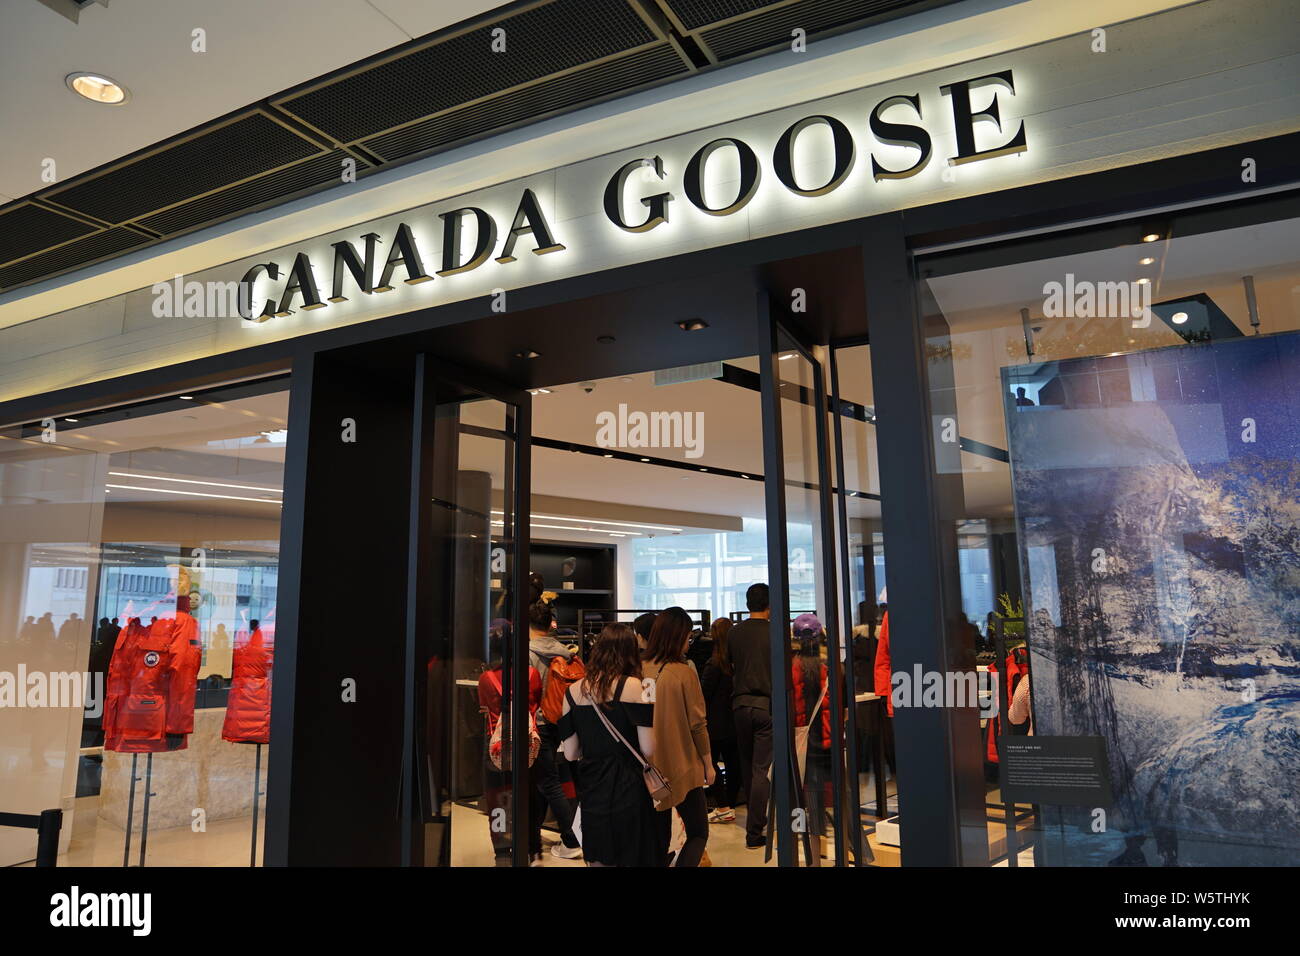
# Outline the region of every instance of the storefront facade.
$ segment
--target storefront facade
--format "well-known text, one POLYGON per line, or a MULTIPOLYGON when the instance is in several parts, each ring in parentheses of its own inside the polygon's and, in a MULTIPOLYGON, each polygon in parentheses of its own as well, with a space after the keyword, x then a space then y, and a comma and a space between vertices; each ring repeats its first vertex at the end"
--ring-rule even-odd
MULTIPOLYGON (((104 487, 131 492, 132 476, 102 443, 71 441, 77 461, 54 535, 40 510, 59 455, 30 453, 48 430, 182 412, 192 402, 245 409, 269 437, 287 429, 274 563, 259 548, 222 548, 225 567, 274 568, 274 590, 275 696, 270 711, 263 860, 273 865, 454 863, 456 852, 442 790, 451 767, 441 710, 464 599, 457 561, 480 555, 444 517, 463 491, 447 473, 469 401, 493 403, 495 422, 475 425, 501 459, 499 590, 523 656, 534 391, 563 383, 757 356, 763 475, 767 546, 774 621, 792 616, 793 525, 812 528, 811 580, 832 674, 835 862, 878 862, 843 784, 859 773, 855 699, 866 677, 852 641, 887 582, 893 673, 951 675, 975 672, 961 564, 968 538, 999 556, 1004 638, 1020 630, 1033 668, 1036 734, 1103 741, 1107 802, 1043 804, 1033 814, 1037 865, 1127 862, 1280 863, 1294 859, 1300 828, 1274 783, 1297 770, 1295 673, 1297 344, 1297 48, 1283 2, 1232 6, 1212 0, 1109 27, 1105 37, 1071 36, 617 151, 362 223, 124 295, 114 309, 73 310, 2 331, 0 423, 22 450, 5 470, 6 578, 15 622, 27 617, 37 552, 76 545, 101 585, 109 542, 171 540, 172 592, 213 534, 113 532, 104 487), (69 323, 120 327, 59 350, 30 348, 69 323), (880 503, 878 525, 851 551, 853 491, 880 503), (873 580, 876 533, 882 538, 886 581, 873 580), (203 306, 188 312, 189 281, 201 284, 203 306), (35 459, 41 479, 12 470, 35 459)), ((981 865, 1016 856, 985 784, 991 757, 978 702, 924 701, 894 707, 904 865, 981 865)), ((776 860, 793 865, 802 832, 787 665, 774 670, 776 860)), ((67 766, 25 795, 45 804, 68 792, 67 766)), ((528 788, 510 776, 507 830, 527 813, 528 788)), ((266 515, 252 514, 238 541, 269 539, 266 515)), ((247 619, 267 613, 254 593, 236 597, 247 619)), ((525 670, 506 668, 516 698, 527 694, 525 670)), ((790 642, 774 634, 773 652, 786 661, 790 642)), ((236 498, 268 490, 226 483, 236 498)), ((70 733, 33 723, 17 733, 70 733)), ((202 773, 214 802, 219 771, 202 773)))

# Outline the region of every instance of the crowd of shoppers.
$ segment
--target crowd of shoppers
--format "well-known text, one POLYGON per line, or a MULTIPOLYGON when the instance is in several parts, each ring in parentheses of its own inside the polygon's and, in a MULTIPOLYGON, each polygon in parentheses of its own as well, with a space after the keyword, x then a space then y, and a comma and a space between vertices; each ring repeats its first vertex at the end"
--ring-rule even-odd
MULTIPOLYGON (((724 617, 712 622, 708 641, 695 641, 695 624, 680 606, 642 615, 632 624, 607 624, 578 665, 572 649, 557 637, 552 606, 538 599, 529 609, 529 728, 536 727, 537 751, 528 769, 530 792, 527 836, 530 862, 538 866, 544 857, 540 831, 549 809, 561 838, 550 853, 565 860, 582 856, 588 866, 706 866, 710 824, 734 823, 741 792, 747 797, 746 847, 765 848, 772 753, 770 616, 767 584, 755 584, 745 593, 749 619, 736 624, 724 617), (561 753, 572 771, 577 813, 565 793, 557 765, 561 753), (548 719, 544 700, 559 700, 559 685, 548 691, 551 680, 565 685, 558 714, 548 719)), ((502 650, 509 624, 494 621, 491 658, 477 684, 490 741, 502 720, 502 650)), ((510 769, 502 766, 486 763, 485 780, 489 816, 507 805, 510 769)), ((498 863, 510 862, 510 837, 495 826, 491 836, 498 863)))

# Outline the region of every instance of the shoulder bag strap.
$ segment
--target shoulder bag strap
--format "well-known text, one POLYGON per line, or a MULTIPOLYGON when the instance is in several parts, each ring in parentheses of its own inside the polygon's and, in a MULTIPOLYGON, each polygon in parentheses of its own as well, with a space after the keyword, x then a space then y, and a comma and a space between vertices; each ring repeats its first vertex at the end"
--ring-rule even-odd
POLYGON ((592 702, 591 706, 612 736, 621 742, 633 755, 644 769, 650 766, 643 756, 626 739, 603 712, 600 703, 594 698, 589 696, 592 702))

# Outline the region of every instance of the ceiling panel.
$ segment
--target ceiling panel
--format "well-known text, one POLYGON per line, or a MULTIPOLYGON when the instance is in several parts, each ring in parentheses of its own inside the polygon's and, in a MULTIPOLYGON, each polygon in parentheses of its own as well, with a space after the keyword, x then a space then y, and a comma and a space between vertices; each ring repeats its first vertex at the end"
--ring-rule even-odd
POLYGON ((0 75, 40 84, 38 96, 15 96, 16 83, 0 83, 0 124, 22 156, 0 162, 0 186, 12 162, 37 171, 42 154, 56 159, 61 178, 0 210, 0 291, 49 278, 152 243, 326 188, 339 181, 343 160, 352 159, 359 175, 703 69, 788 41, 791 23, 812 32, 935 6, 939 0, 524 0, 503 6, 486 0, 450 0, 430 5, 411 0, 334 0, 323 18, 318 3, 178 0, 161 8, 144 0, 115 0, 110 8, 91 5, 74 24, 32 0, 10 0, 0 8, 0 75), (60 87, 67 71, 100 69, 131 87, 132 99, 121 108, 90 105, 60 87), (306 81, 279 62, 286 59, 322 67, 306 81), (171 130, 144 148, 124 149, 147 129, 171 130), (118 158, 85 172, 85 158, 115 150, 118 158), (206 51, 191 49, 192 30, 203 28, 206 51), (496 30, 504 31, 505 52, 492 50, 496 30), (441 30, 409 40, 412 30, 441 30), (199 125, 179 133, 176 120, 199 125), (218 102, 228 109, 213 119, 218 102))

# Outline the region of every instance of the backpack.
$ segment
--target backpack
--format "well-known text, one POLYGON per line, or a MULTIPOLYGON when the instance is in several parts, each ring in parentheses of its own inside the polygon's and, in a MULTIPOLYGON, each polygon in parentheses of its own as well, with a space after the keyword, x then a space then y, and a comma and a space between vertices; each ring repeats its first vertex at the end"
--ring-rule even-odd
MULTIPOLYGON (((510 715, 498 715, 495 725, 491 731, 488 749, 491 762, 497 770, 506 771, 512 770, 508 760, 503 761, 503 752, 502 729, 510 715)), ((528 767, 532 766, 540 750, 540 740, 534 715, 530 712, 528 716, 528 767)), ((502 690, 500 671, 488 671, 489 678, 500 696, 502 690)), ((492 716, 488 713, 489 722, 492 716)), ((511 704, 511 712, 515 705, 511 704)))
POLYGON ((558 723, 561 717, 565 695, 571 685, 582 679, 586 675, 585 666, 576 655, 566 660, 563 656, 557 656, 551 658, 548 666, 540 708, 545 719, 552 724, 558 723))

